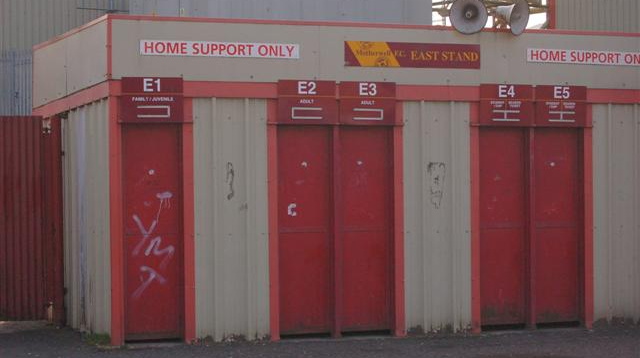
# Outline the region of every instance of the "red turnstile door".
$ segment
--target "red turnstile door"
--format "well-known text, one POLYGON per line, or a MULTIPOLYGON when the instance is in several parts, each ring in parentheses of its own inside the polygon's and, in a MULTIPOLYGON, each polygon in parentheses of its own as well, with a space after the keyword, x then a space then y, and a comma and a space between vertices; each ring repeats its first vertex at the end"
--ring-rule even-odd
POLYGON ((147 339, 179 338, 181 334, 183 303, 180 295, 183 275, 182 250, 182 211, 179 125, 163 124, 147 124, 143 125, 122 125, 123 157, 124 221, 125 233, 124 237, 125 285, 125 340, 147 339))
POLYGON ((537 323, 569 322, 579 320, 579 262, 578 258, 581 216, 578 210, 580 206, 581 171, 579 164, 579 131, 571 128, 547 128, 535 130, 534 153, 535 198, 534 225, 534 284, 535 310, 537 323))
POLYGON ((332 304, 332 267, 331 196, 331 127, 296 126, 284 127, 278 128, 278 171, 279 185, 278 202, 280 301, 280 329, 282 334, 296 334, 329 332, 331 328, 332 304))
POLYGON ((391 199, 393 191, 391 177, 393 168, 392 164, 391 127, 342 127, 340 133, 339 182, 341 195, 341 217, 337 218, 338 226, 341 230, 337 245, 341 245, 341 259, 338 265, 342 283, 342 310, 341 325, 342 331, 386 330, 391 328, 391 289, 392 247, 391 236, 393 208, 391 199))
POLYGON ((525 324, 526 290, 526 168, 526 129, 518 128, 508 128, 489 127, 480 129, 480 271, 481 293, 481 321, 483 325, 525 324))

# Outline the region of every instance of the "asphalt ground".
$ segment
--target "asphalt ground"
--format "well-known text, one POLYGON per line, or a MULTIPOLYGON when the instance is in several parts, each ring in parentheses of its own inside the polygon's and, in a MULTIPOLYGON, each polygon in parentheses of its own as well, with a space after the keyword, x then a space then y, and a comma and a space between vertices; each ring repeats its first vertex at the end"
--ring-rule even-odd
POLYGON ((283 340, 279 342, 238 342, 216 343, 203 341, 190 345, 177 343, 132 345, 124 348, 105 348, 89 344, 85 336, 68 328, 58 328, 39 323, 24 323, 20 324, 0 322, 0 358, 21 357, 58 357, 62 358, 81 357, 146 357, 150 358, 211 357, 239 358, 250 357, 325 357, 329 358, 348 357, 418 357, 533 358, 624 357, 640 358, 640 326, 607 326, 590 331, 580 328, 549 329, 489 332, 478 335, 458 335, 416 336, 401 338, 374 336, 352 337, 339 339, 321 338, 283 340))

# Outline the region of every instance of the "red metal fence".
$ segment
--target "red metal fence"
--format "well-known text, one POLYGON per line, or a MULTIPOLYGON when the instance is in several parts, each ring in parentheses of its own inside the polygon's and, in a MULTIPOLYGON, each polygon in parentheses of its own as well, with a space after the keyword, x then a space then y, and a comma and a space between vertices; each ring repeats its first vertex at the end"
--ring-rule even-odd
POLYGON ((63 319, 63 286, 61 192, 61 147, 60 124, 58 119, 44 121, 39 117, 0 117, 0 320, 28 320, 49 319, 61 323, 63 319))

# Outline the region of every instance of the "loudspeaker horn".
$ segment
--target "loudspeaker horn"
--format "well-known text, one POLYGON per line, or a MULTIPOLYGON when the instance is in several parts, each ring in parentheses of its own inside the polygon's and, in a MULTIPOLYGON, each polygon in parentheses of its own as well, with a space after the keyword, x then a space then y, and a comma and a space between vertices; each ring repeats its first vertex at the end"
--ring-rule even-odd
POLYGON ((509 27, 512 33, 517 36, 523 33, 528 23, 530 13, 529 10, 529 6, 526 0, 517 0, 513 5, 505 6, 498 6, 495 11, 495 16, 502 19, 509 24, 509 27))
POLYGON ((481 0, 456 0, 452 5, 450 9, 450 20, 454 28, 458 31, 464 34, 472 34, 480 31, 485 27, 488 17, 487 9, 481 0))

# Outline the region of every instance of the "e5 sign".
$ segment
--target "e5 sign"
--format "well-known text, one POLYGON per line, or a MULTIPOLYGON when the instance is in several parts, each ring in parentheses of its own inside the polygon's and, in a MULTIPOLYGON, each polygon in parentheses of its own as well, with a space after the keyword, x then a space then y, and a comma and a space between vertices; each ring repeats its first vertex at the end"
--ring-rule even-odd
POLYGON ((569 99, 571 95, 570 94, 570 87, 566 86, 554 86, 553 95, 555 100, 556 99, 569 99))

